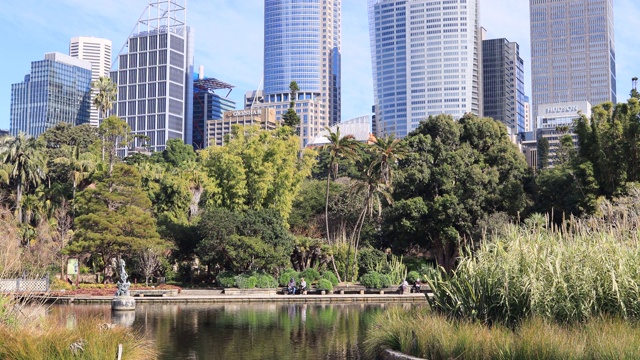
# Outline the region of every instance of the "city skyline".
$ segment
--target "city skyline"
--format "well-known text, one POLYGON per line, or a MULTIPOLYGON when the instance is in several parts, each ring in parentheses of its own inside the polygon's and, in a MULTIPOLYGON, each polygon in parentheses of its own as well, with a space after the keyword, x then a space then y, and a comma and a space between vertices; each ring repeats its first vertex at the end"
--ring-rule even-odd
MULTIPOLYGON (((7 35, 1 40, 4 49, 21 49, 11 52, 11 57, 3 58, 3 66, 0 72, 0 110, 0 129, 8 129, 11 84, 19 82, 29 70, 31 61, 39 58, 46 52, 67 52, 70 37, 91 36, 110 39, 113 43, 113 55, 119 52, 147 4, 147 0, 98 0, 90 2, 79 0, 61 0, 53 3, 30 0, 10 0, 3 8, 0 18, 0 27, 7 35)), ((190 2, 187 20, 195 29, 195 66, 204 65, 208 76, 219 78, 236 86, 230 97, 240 106, 245 92, 256 89, 262 81, 263 57, 263 0, 248 0, 241 2, 230 0, 221 0, 213 2, 190 2)), ((366 1, 344 1, 342 7, 342 119, 348 119, 371 113, 373 102, 373 90, 366 1)), ((480 24, 487 29, 489 38, 504 37, 520 44, 521 55, 525 63, 526 94, 531 95, 531 81, 528 1, 486 0, 480 3, 480 24)), ((630 24, 640 16, 640 5, 631 0, 619 0, 614 3, 616 49, 617 55, 618 101, 626 100, 631 87, 631 77, 640 74, 634 62, 640 55, 640 49, 635 47, 635 35, 630 24)))

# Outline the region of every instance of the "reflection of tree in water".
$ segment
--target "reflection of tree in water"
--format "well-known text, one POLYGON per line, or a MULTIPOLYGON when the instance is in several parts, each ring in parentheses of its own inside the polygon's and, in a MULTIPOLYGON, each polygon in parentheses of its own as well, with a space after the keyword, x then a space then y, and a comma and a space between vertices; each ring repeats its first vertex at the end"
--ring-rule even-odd
MULTIPOLYGON (((154 339, 163 358, 230 359, 362 359, 358 349, 366 334, 366 330, 371 324, 371 318, 386 306, 375 304, 350 304, 340 305, 318 304, 181 304, 161 305, 139 304, 136 313, 136 320, 134 327, 154 339)), ((107 309, 105 315, 109 314, 109 308, 92 306, 81 316, 88 316, 102 308, 107 309)))

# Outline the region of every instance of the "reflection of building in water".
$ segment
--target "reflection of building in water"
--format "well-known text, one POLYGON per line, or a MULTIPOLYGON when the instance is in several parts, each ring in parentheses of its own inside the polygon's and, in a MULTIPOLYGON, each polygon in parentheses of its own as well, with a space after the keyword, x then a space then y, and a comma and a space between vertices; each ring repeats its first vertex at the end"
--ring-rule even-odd
POLYGON ((222 146, 225 140, 225 136, 229 134, 233 125, 247 126, 258 125, 262 128, 268 130, 272 130, 276 128, 278 124, 276 120, 276 113, 274 109, 263 108, 261 109, 253 109, 230 111, 224 112, 222 119, 212 120, 207 121, 207 146, 214 146, 212 145, 222 146))

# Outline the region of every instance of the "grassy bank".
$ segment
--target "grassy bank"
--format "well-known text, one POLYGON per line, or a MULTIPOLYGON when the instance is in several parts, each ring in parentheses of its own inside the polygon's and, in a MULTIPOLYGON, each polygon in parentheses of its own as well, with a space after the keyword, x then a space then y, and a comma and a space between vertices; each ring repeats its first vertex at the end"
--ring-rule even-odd
POLYGON ((414 356, 431 360, 444 359, 637 359, 640 346, 640 329, 636 323, 615 319, 592 319, 585 323, 570 325, 563 325, 538 318, 533 318, 525 320, 513 330, 502 325, 488 326, 475 322, 456 320, 450 321, 425 309, 416 309, 408 312, 399 308, 394 308, 384 313, 378 314, 369 330, 365 346, 368 358, 374 358, 383 348, 390 348, 414 356))
POLYGON ((71 327, 46 317, 46 309, 44 305, 29 305, 17 302, 9 298, 0 296, 0 359, 24 360, 73 359, 99 360, 108 359, 116 359, 119 344, 123 345, 123 359, 150 360, 158 358, 152 342, 134 333, 131 329, 103 324, 104 320, 95 318, 81 319, 78 324, 71 327))

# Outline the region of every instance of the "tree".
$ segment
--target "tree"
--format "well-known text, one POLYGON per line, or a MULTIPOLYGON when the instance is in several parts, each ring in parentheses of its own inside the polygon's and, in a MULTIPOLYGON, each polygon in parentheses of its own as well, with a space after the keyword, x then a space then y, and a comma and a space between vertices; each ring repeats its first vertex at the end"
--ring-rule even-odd
POLYGON ((399 160, 393 196, 394 202, 386 213, 390 215, 384 220, 382 232, 391 239, 400 239, 408 248, 418 246, 431 252, 439 265, 448 270, 453 269, 460 246, 465 241, 472 241, 471 237, 479 221, 496 212, 503 212, 514 218, 530 203, 522 185, 528 173, 525 158, 510 141, 503 125, 492 119, 468 115, 456 122, 448 115, 440 115, 426 119, 405 138, 407 153, 404 159, 399 160))
MULTIPOLYGON (((73 184, 73 189, 72 200, 75 200, 78 185, 89 177, 95 169, 96 163, 95 157, 89 152, 80 153, 80 145, 78 145, 71 147, 65 145, 63 148, 67 156, 62 156, 55 159, 52 162, 63 165, 69 169, 68 175, 71 179, 73 184)), ((75 209, 75 204, 73 206, 75 209)))
POLYGON ((103 152, 108 151, 109 175, 110 178, 112 174, 114 164, 117 158, 116 151, 119 147, 126 147, 131 139, 131 130, 129 126, 126 122, 115 116, 110 116, 102 122, 99 128, 103 138, 103 152))
POLYGON ((113 106, 113 102, 117 101, 116 100, 117 92, 117 85, 111 81, 110 77, 101 77, 96 81, 92 82, 92 89, 96 94, 93 101, 93 105, 100 111, 100 118, 104 117, 107 113, 113 106))
POLYGON ((161 265, 161 257, 163 254, 164 250, 160 248, 156 247, 148 247, 141 250, 138 254, 138 269, 145 278, 145 286, 149 287, 149 278, 153 276, 160 269, 161 265))
POLYGON ((197 156, 191 145, 184 144, 181 139, 171 139, 166 142, 166 149, 162 153, 164 160, 169 164, 173 166, 179 166, 187 162, 196 160, 197 156))
POLYGON ((46 159, 43 152, 44 143, 35 138, 27 137, 22 133, 14 138, 8 137, 0 139, 0 161, 6 165, 5 169, 11 181, 15 184, 16 194, 16 199, 15 204, 17 211, 17 217, 20 222, 23 222, 22 215, 22 200, 23 192, 31 187, 35 187, 45 179, 47 174, 46 159))
POLYGON ((537 169, 543 169, 547 167, 549 162, 549 157, 550 145, 548 139, 545 137, 541 137, 543 138, 538 139, 537 146, 537 169))
POLYGON ((300 123, 300 119, 299 115, 295 112, 295 104, 299 88, 296 81, 291 81, 289 88, 290 90, 290 104, 289 108, 286 113, 282 115, 282 120, 284 124, 294 130, 298 127, 300 123))
POLYGON ((79 216, 75 218, 75 226, 76 230, 72 239, 65 251, 74 254, 89 254, 101 256, 106 267, 112 259, 130 255, 150 247, 168 248, 169 244, 160 238, 156 228, 156 223, 150 212, 151 204, 141 188, 141 177, 135 168, 124 164, 119 164, 114 167, 112 176, 104 174, 97 178, 95 188, 88 188, 79 193, 78 211, 79 216))

